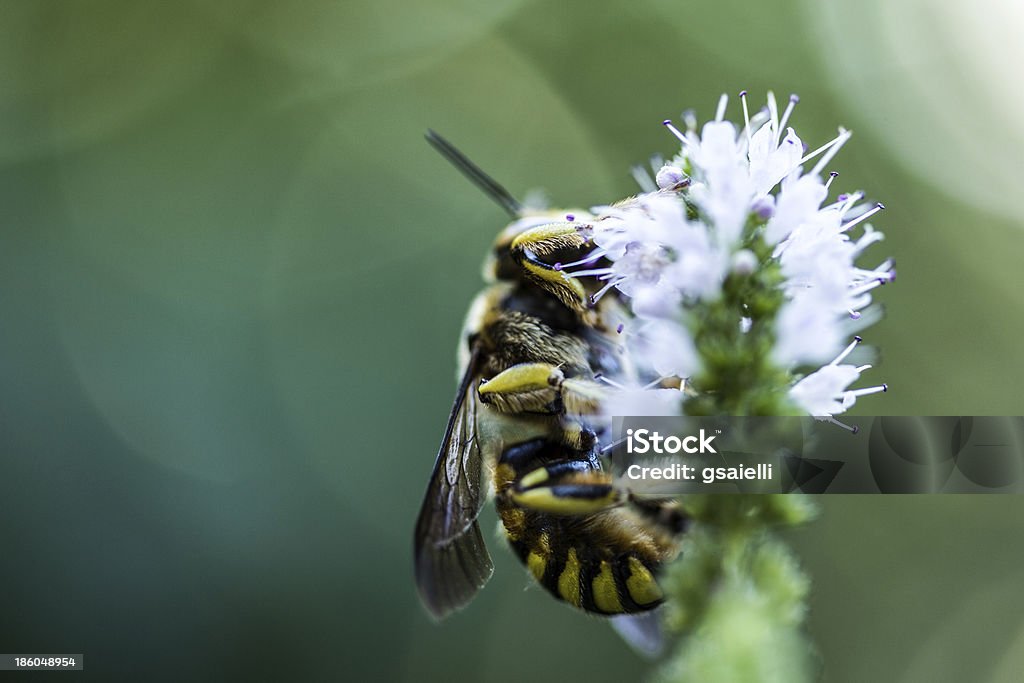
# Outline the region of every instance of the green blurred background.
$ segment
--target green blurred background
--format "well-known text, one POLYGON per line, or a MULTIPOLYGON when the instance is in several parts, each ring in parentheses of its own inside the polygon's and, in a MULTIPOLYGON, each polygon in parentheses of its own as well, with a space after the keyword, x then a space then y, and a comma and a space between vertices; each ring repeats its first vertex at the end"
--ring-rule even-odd
MULTIPOLYGON (((840 123, 856 133, 835 163, 843 190, 861 189, 890 208, 877 223, 888 235, 867 260, 896 256, 901 280, 879 293, 889 317, 866 335, 883 353, 870 378, 893 388, 856 406, 864 414, 1024 414, 1019 346, 1024 335, 1024 207, 1018 195, 1024 138, 1019 87, 1021 5, 1007 0, 960 5, 934 0, 751 3, 642 0, 626 3, 443 0, 178 2, 15 0, 0 8, 0 652, 84 652, 89 678, 321 680, 635 680, 649 671, 601 621, 582 617, 529 586, 522 568, 494 542, 495 577, 468 610, 436 627, 417 604, 411 577, 411 529, 454 391, 454 347, 465 306, 479 287, 479 261, 505 217, 422 142, 428 125, 449 136, 518 194, 543 187, 557 206, 590 206, 634 192, 627 167, 674 146, 659 123, 690 106, 707 119, 721 91, 802 95, 793 123, 812 147, 830 138, 840 123)), ((1024 669, 1024 562, 1018 497, 893 497, 830 497, 819 521, 790 535, 815 582, 809 624, 831 681, 1011 681, 1024 669)))

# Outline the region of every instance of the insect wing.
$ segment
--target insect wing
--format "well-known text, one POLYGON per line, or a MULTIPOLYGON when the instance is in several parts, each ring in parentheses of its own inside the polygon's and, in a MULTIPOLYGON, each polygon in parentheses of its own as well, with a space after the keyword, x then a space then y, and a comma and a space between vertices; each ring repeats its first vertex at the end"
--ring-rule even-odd
POLYGON ((474 349, 458 390, 442 443, 416 525, 414 551, 416 581, 421 601, 435 618, 440 619, 465 606, 492 575, 493 565, 483 540, 477 518, 485 499, 482 483, 482 464, 481 451, 476 434, 476 419, 478 400, 472 380, 476 376, 480 352, 474 349))
POLYGON ((637 653, 649 658, 658 657, 665 649, 665 640, 661 625, 662 609, 657 609, 649 612, 634 614, 613 616, 610 620, 612 627, 637 653))

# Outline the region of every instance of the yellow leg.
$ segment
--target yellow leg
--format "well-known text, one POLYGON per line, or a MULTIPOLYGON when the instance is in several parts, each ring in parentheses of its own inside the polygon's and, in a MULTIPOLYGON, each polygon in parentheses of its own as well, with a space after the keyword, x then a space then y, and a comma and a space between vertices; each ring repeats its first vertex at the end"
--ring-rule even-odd
POLYGON ((597 412, 604 388, 592 381, 576 378, 566 378, 559 367, 546 363, 521 363, 508 368, 478 386, 478 395, 483 402, 504 413, 567 413, 571 415, 588 415, 597 412))

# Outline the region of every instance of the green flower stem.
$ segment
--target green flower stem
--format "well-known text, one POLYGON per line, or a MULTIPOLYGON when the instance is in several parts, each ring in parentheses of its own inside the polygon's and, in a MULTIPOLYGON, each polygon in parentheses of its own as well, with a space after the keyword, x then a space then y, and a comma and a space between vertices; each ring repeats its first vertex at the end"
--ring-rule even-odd
POLYGON ((782 286, 784 279, 778 262, 770 260, 771 247, 752 229, 755 236, 748 238, 746 246, 759 264, 750 273, 732 272, 723 283, 721 298, 699 304, 694 311, 695 341, 704 369, 693 381, 696 397, 687 402, 687 413, 693 415, 797 415, 802 414, 789 402, 787 394, 792 379, 789 373, 775 366, 771 359, 771 351, 775 344, 774 324, 777 314, 784 302, 782 286), (743 333, 740 321, 745 318, 749 320, 749 329, 743 333))
POLYGON ((812 680, 814 667, 813 649, 802 632, 809 582, 792 553, 772 532, 773 527, 800 523, 812 517, 814 508, 805 497, 789 495, 712 495, 694 496, 686 505, 697 521, 696 529, 688 536, 681 559, 671 567, 665 580, 667 596, 667 627, 680 636, 676 652, 659 674, 659 680, 669 683, 776 683, 796 683, 812 680))
MULTIPOLYGON (((808 499, 795 495, 706 495, 689 497, 684 504, 696 522, 681 555, 666 575, 667 627, 680 636, 675 654, 659 675, 664 683, 799 683, 813 679, 813 649, 802 630, 809 582, 791 551, 773 533, 778 526, 798 524, 812 518, 814 509, 808 499)), ((696 396, 686 404, 690 415, 800 415, 787 396, 793 377, 772 363, 775 319, 785 299, 781 288, 784 278, 778 263, 770 259, 772 249, 760 236, 759 225, 751 223, 744 244, 759 265, 748 272, 732 272, 723 284, 722 295, 717 300, 699 304, 694 312, 695 343, 705 369, 692 381, 696 396), (742 331, 741 319, 749 319, 749 329, 742 331)))

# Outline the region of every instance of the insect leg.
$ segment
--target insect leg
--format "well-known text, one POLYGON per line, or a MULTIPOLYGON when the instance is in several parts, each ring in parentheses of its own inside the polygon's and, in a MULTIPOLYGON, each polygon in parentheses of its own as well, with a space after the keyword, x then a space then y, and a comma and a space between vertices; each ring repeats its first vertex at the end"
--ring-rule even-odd
POLYGON ((580 378, 567 378, 558 366, 547 363, 533 363, 521 363, 508 368, 481 384, 477 390, 481 401, 504 413, 558 413, 567 412, 575 415, 594 414, 605 391, 597 382, 580 378))
POLYGON ((482 402, 504 413, 556 413, 560 411, 558 386, 564 381, 564 375, 558 367, 547 363, 521 363, 507 368, 490 379, 482 382, 478 388, 478 394, 482 402))
POLYGON ((578 279, 567 274, 554 264, 545 262, 542 257, 551 255, 558 251, 568 249, 578 251, 587 246, 589 240, 580 233, 581 225, 569 222, 542 225, 523 232, 511 243, 511 256, 531 277, 542 288, 553 294, 569 308, 578 312, 586 311, 588 301, 585 289, 578 279))

